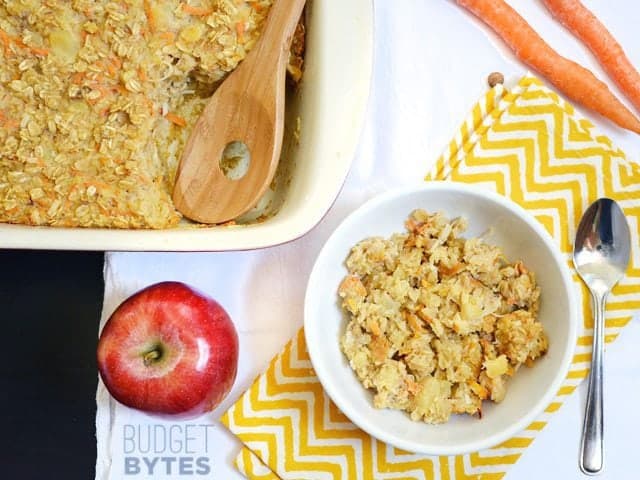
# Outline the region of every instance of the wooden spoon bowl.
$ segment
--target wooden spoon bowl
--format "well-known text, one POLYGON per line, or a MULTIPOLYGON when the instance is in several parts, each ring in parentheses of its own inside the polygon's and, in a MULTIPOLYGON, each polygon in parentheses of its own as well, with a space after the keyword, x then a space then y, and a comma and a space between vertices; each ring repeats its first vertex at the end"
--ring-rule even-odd
POLYGON ((254 207, 273 179, 279 160, 283 138, 286 70, 292 38, 304 5, 305 0, 275 0, 268 15, 264 29, 257 43, 244 60, 229 76, 215 92, 202 112, 186 145, 178 169, 173 194, 174 205, 185 217, 204 223, 218 223, 230 221, 254 207), (250 156, 248 169, 241 178, 234 180, 228 178, 219 164, 225 149, 231 142, 243 142, 249 150, 250 156))

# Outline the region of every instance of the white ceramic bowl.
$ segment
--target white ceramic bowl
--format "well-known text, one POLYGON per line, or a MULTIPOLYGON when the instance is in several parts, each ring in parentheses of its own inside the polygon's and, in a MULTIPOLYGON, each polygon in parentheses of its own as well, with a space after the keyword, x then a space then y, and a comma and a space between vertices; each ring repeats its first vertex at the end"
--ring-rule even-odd
POLYGON ((465 184, 446 182, 431 182, 418 187, 396 190, 372 199, 353 213, 336 229, 319 254, 309 280, 305 298, 304 321, 306 339, 311 360, 324 389, 342 412, 354 423, 374 437, 399 448, 414 452, 436 455, 451 455, 476 451, 499 444, 526 427, 551 402, 567 373, 575 344, 577 321, 577 312, 572 280, 565 260, 549 235, 532 215, 503 196, 465 184), (549 353, 536 361, 533 368, 522 367, 508 383, 506 397, 501 404, 484 401, 482 418, 454 415, 448 423, 437 425, 413 422, 405 412, 373 408, 372 394, 360 384, 339 347, 339 338, 346 327, 346 316, 341 312, 337 290, 341 280, 347 272, 344 262, 352 246, 362 239, 373 236, 385 236, 404 230, 404 221, 410 212, 416 208, 444 212, 448 217, 464 216, 470 225, 464 236, 479 236, 492 228, 487 240, 502 247, 509 260, 520 259, 535 272, 541 291, 540 319, 549 337, 549 353))

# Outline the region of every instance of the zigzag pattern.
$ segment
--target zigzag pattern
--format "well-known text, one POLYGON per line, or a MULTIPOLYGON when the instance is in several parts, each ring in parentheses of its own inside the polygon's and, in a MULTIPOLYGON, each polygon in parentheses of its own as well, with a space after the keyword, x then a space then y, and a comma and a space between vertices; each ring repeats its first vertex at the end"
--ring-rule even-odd
MULTIPOLYGON (((502 478, 562 404, 588 373, 591 349, 592 330, 589 295, 575 274, 575 288, 581 292, 584 323, 570 371, 554 399, 541 416, 516 437, 485 451, 454 457, 432 457, 404 452, 375 440, 350 423, 324 393, 313 371, 301 331, 271 363, 268 369, 223 417, 222 422, 243 441, 245 446, 236 459, 236 467, 252 480, 334 480, 465 479, 494 480, 502 478)), ((576 116, 573 107, 532 77, 526 77, 510 93, 498 86, 476 105, 427 180, 452 180, 479 184, 507 196, 533 213, 552 235, 571 266, 572 241, 581 214, 593 200, 604 195, 618 200, 627 214, 635 246, 640 242, 640 167, 626 160, 607 138, 596 134, 591 123, 576 116)), ((633 310, 640 308, 640 255, 636 248, 627 276, 613 291, 606 313, 606 341, 613 341, 631 318, 633 310)))
POLYGON ((262 469, 265 464, 282 479, 309 480, 329 479, 333 480, 350 479, 438 479, 441 474, 435 469, 439 460, 402 451, 375 440, 352 424, 327 397, 313 371, 306 348, 303 331, 298 334, 271 363, 268 369, 234 407, 224 415, 222 422, 242 440, 246 447, 235 461, 238 468, 251 479, 270 478, 262 469), (257 457, 246 451, 260 452, 257 457))

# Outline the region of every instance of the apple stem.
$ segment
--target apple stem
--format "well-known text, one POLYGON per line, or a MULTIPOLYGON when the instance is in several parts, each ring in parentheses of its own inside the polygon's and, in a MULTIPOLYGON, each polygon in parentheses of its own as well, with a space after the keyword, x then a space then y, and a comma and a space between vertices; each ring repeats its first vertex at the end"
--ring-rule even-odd
POLYGON ((144 365, 147 367, 151 365, 153 363, 159 358, 160 358, 161 354, 160 350, 158 348, 154 348, 154 349, 144 354, 143 359, 144 365))

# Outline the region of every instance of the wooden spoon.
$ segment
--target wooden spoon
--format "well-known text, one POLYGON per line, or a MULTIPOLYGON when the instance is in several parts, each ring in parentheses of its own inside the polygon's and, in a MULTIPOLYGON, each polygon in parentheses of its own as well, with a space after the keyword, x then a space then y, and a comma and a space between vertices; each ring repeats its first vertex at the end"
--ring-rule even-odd
POLYGON ((184 150, 178 169, 173 194, 173 201, 177 209, 186 217, 204 223, 219 223, 234 219, 254 207, 271 182, 278 163, 282 145, 284 112, 286 69, 291 42, 304 5, 305 0, 274 0, 270 10, 261 36, 247 56, 214 93, 197 122, 184 150), (226 146, 233 141, 243 142, 248 148, 250 156, 248 171, 240 179, 232 180, 225 176, 219 163, 226 146))

